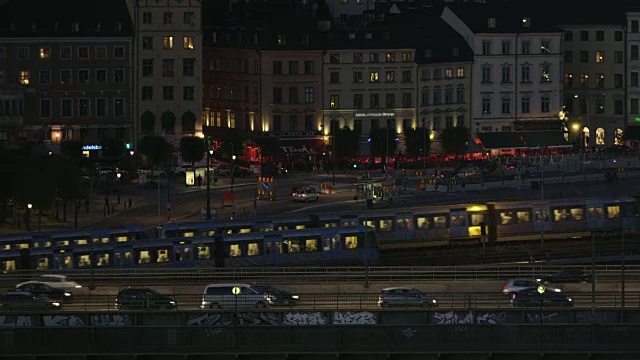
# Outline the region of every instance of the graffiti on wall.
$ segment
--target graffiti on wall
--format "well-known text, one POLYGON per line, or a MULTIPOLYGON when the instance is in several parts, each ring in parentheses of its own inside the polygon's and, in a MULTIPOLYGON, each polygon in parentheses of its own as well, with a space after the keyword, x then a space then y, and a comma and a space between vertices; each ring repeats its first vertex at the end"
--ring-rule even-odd
POLYGON ((434 312, 432 318, 432 323, 442 325, 455 325, 478 324, 490 325, 497 324, 503 324, 513 322, 508 317, 506 312, 475 312, 470 311, 466 312, 460 312, 450 311, 445 313, 438 312, 434 312))
POLYGON ((0 327, 28 327, 33 326, 32 320, 32 316, 16 315, 0 315, 0 327))
POLYGON ((42 317, 43 325, 49 327, 82 327, 86 326, 84 321, 80 318, 74 315, 68 315, 70 316, 62 315, 46 315, 42 317))
POLYGON ((220 314, 214 313, 210 313, 196 316, 187 320, 186 325, 191 326, 233 325, 236 318, 239 325, 345 325, 360 325, 377 324, 377 319, 376 314, 367 311, 349 312, 335 312, 327 313, 326 312, 314 312, 260 313, 247 313, 243 312, 235 314, 231 313, 220 314))
POLYGON ((129 326, 133 324, 131 319, 128 314, 103 314, 99 315, 91 315, 89 319, 91 326, 129 326))

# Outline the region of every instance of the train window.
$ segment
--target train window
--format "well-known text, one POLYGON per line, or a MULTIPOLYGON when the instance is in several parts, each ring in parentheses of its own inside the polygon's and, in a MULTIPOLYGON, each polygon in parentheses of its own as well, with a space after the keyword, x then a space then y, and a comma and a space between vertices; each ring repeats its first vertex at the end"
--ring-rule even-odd
MULTIPOLYGON (((128 241, 128 237, 125 235, 121 235, 119 236, 115 236, 115 242, 126 242, 128 241)), ((107 241, 108 243, 108 240, 107 241)))
POLYGON ((3 271, 7 272, 11 272, 15 271, 15 260, 7 260, 2 262, 2 267, 3 271))
POLYGON ((197 247, 198 251, 198 253, 197 258, 201 260, 204 259, 210 259, 210 247, 206 245, 201 245, 197 247))
POLYGON ((56 241, 56 245, 59 246, 67 246, 69 245, 69 241, 67 240, 64 240, 60 241, 56 241))
POLYGON ((607 206, 607 218, 610 219, 615 218, 619 218, 620 216, 620 207, 616 205, 614 206, 607 206))
POLYGON ((519 211, 506 211, 500 213, 501 225, 530 223, 531 219, 530 212, 525 210, 519 211))
POLYGON ((97 265, 98 267, 102 267, 109 266, 110 262, 110 254, 107 253, 97 254, 97 265))
POLYGON ((582 208, 557 208, 553 210, 554 222, 568 221, 579 221, 584 219, 584 213, 582 208))
POLYGON ((11 245, 10 244, 6 244, 1 248, 0 249, 3 250, 7 251, 11 249, 11 245))
POLYGON ((223 231, 224 233, 229 234, 233 234, 233 230, 231 229, 227 229, 223 231))
POLYGON ((139 258, 138 262, 139 264, 143 264, 150 263, 151 261, 151 259, 149 251, 145 250, 141 250, 139 254, 139 258))
POLYGON ((397 224, 398 230, 413 230, 413 219, 409 218, 399 218, 401 219, 397 219, 397 224))
POLYGON ((195 232, 191 231, 187 231, 183 233, 183 237, 193 237, 195 236, 195 232))
POLYGON ((325 228, 338 227, 338 223, 334 222, 328 222, 330 223, 325 223, 324 226, 325 228))
POLYGON ((472 213, 470 216, 470 225, 473 226, 480 226, 482 222, 486 221, 485 220, 485 214, 481 213, 472 213))
POLYGON ((340 247, 340 238, 337 236, 331 238, 332 246, 333 250, 341 248, 340 247))
POLYGON ((38 270, 42 270, 50 268, 49 267, 49 258, 47 257, 37 258, 37 266, 36 266, 38 270))
POLYGON ((249 243, 247 247, 247 255, 250 256, 256 256, 260 255, 259 244, 257 243, 249 243))
POLYGON ((87 245, 88 243, 87 239, 79 239, 74 241, 78 245, 87 245))
POLYGON ((162 250, 157 250, 157 263, 162 263, 169 262, 168 250, 164 249, 160 249, 162 250))
POLYGON ((347 235, 349 236, 345 236, 345 249, 356 249, 358 245, 358 241, 357 236, 353 235, 347 235))
POLYGON ((313 252, 318 251, 318 241, 315 239, 309 239, 305 240, 305 251, 308 252, 313 252))
POLYGON ((104 237, 100 238, 93 238, 93 243, 105 243, 105 244, 110 242, 110 241, 109 237, 104 237))
POLYGON ((288 246, 288 253, 296 253, 300 252, 300 240, 285 240, 285 242, 288 246))
POLYGON ((427 218, 425 217, 418 217, 417 220, 417 228, 420 229, 425 229, 429 228, 429 222, 427 218))
POLYGON ((215 230, 210 230, 207 232, 205 232, 205 236, 214 236, 216 234, 215 230))
POLYGON ((289 229, 289 227, 285 225, 281 225, 277 227, 277 229, 278 231, 287 230, 289 229))
POLYGON ((331 249, 331 244, 330 239, 326 238, 323 238, 322 242, 323 246, 323 251, 330 251, 331 249))
POLYGON ((283 247, 282 242, 278 241, 276 242, 275 243, 275 253, 278 254, 282 254, 283 252, 283 247))
POLYGON ((595 219, 593 220, 599 219, 603 219, 603 212, 601 207, 588 207, 587 210, 587 212, 589 219, 595 219))
POLYGON ((517 221, 519 224, 526 223, 531 223, 531 215, 529 211, 517 211, 517 221))
POLYGON ((239 244, 231 244, 229 247, 229 257, 238 257, 242 256, 242 252, 239 244))
POLYGON ((358 226, 358 220, 356 219, 346 219, 342 221, 342 227, 353 227, 358 226))
POLYGON ((259 232, 268 232, 272 231, 272 228, 270 227, 258 227, 257 230, 259 232))
POLYGON ((466 225, 466 220, 464 215, 453 215, 451 216, 452 226, 462 227, 465 227, 466 225))
POLYGON ((91 260, 89 255, 82 255, 78 256, 78 267, 81 268, 89 268, 91 265, 91 260))
POLYGON ((378 221, 380 225, 379 228, 380 231, 393 231, 393 221, 390 219, 382 219, 378 221))
POLYGON ((433 227, 435 228, 444 229, 442 228, 447 228, 447 216, 443 215, 441 216, 433 216, 432 219, 433 227))
POLYGON ((244 233, 251 233, 252 231, 252 229, 250 228, 241 228, 239 231, 239 233, 243 234, 244 233))
POLYGON ((549 214, 547 210, 536 210, 535 212, 535 216, 536 222, 548 221, 549 219, 549 214))
POLYGON ((303 224, 301 225, 297 225, 296 224, 295 229, 298 230, 306 229, 306 226, 303 224))
POLYGON ((20 249, 26 249, 30 248, 30 244, 28 243, 19 243, 21 244, 17 244, 17 248, 20 249))

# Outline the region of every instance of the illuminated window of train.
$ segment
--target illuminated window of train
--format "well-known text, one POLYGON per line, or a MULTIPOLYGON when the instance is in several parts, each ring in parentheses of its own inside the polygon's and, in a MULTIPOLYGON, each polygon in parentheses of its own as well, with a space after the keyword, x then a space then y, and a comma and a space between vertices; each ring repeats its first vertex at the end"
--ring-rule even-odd
POLYGON ((309 239, 305 240, 305 251, 308 252, 313 252, 318 251, 318 241, 315 239, 309 239))
POLYGON ((75 240, 76 245, 87 245, 88 243, 87 239, 79 239, 75 240))
POLYGON ((42 270, 50 268, 49 267, 49 259, 48 257, 44 257, 42 258, 38 258, 37 262, 37 266, 36 266, 38 270, 42 270))
POLYGON ((267 232, 271 231, 271 228, 267 227, 258 227, 257 230, 259 232, 267 232))
POLYGON ((102 253, 104 254, 98 254, 97 257, 97 265, 98 267, 102 267, 109 266, 110 262, 110 254, 106 253, 102 253))
POLYGON ((481 213, 471 213, 470 218, 470 225, 473 226, 480 226, 482 222, 486 221, 485 220, 485 214, 481 213))
POLYGON ((283 247, 282 242, 278 242, 280 241, 276 242, 275 243, 275 253, 278 254, 282 254, 283 252, 283 247))
POLYGON ((451 216, 452 226, 462 227, 465 227, 466 225, 466 220, 464 215, 453 215, 451 216))
POLYGON ((406 218, 404 219, 401 218, 397 220, 397 226, 399 230, 413 230, 413 219, 409 218, 406 218))
MULTIPOLYGON (((115 242, 126 242, 128 241, 128 237, 125 235, 121 235, 119 236, 115 236, 115 242)), ((107 241, 108 243, 108 239, 107 237, 107 241)), ((104 243, 104 238, 103 241, 104 243)))
POLYGON ((354 220, 343 220, 342 223, 342 227, 354 227, 358 225, 358 223, 357 219, 352 219, 354 220))
POLYGON ((335 249, 339 249, 340 247, 340 238, 337 236, 336 236, 331 239, 332 243, 332 248, 335 249))
POLYGON ((184 232, 183 237, 193 237, 195 236, 195 232, 191 231, 186 231, 188 232, 184 232))
POLYGON ((300 240, 286 240, 285 242, 288 246, 288 253, 296 253, 300 252, 300 240))
POLYGON ((78 267, 81 268, 87 268, 91 266, 91 260, 89 255, 82 255, 78 256, 78 267))
POLYGON ((597 220, 598 219, 603 219, 603 212, 601 207, 588 207, 587 210, 588 218, 591 219, 597 220))
POLYGON ((259 243, 249 243, 247 247, 247 255, 250 256, 256 256, 260 255, 259 243))
POLYGON ((513 224, 516 223, 516 217, 513 211, 507 211, 499 213, 500 219, 500 224, 503 225, 513 224))
POLYGON ((21 243, 19 244, 18 245, 18 249, 26 249, 30 248, 30 244, 28 243, 21 243))
POLYGON ((378 221, 380 225, 378 229, 381 231, 393 231, 393 220, 389 219, 382 219, 378 221))
POLYGON ((427 229, 430 227, 429 224, 429 220, 425 217, 418 217, 417 220, 417 228, 420 229, 427 229))
POLYGON ((584 209, 582 208, 573 208, 569 210, 572 217, 572 220, 577 221, 585 220, 584 219, 584 209))
POLYGON ((210 259, 210 247, 208 246, 202 245, 197 247, 198 251, 197 258, 202 260, 203 259, 210 259))
POLYGON ((326 228, 338 227, 338 223, 334 222, 329 222, 331 223, 325 223, 324 226, 326 228))
POLYGON ((4 244, 2 248, 0 248, 1 249, 7 251, 11 249, 11 245, 9 244, 5 244, 5 246, 4 244))
POLYGON ((139 258, 138 263, 141 264, 146 264, 151 262, 151 259, 149 251, 145 250, 141 250, 139 254, 139 258))
POLYGON ((229 248, 229 256, 232 257, 240 257, 242 254, 242 252, 239 244, 231 244, 229 248))
POLYGON ((278 232, 279 231, 284 230, 288 230, 289 228, 289 227, 285 225, 281 225, 277 227, 278 232))
POLYGON ((535 212, 535 216, 536 222, 548 221, 549 218, 549 214, 547 210, 536 210, 535 212))
POLYGON ((216 234, 215 230, 211 230, 207 232, 206 235, 210 236, 214 236, 216 234))
POLYGON ((519 224, 527 223, 531 223, 531 215, 529 211, 517 211, 517 220, 519 224))
POLYGON ((616 218, 620 217, 620 207, 616 205, 617 206, 607 206, 607 218, 609 219, 616 218))
POLYGON ((295 229, 298 230, 306 229, 306 226, 304 225, 297 225, 296 224, 295 229))
POLYGON ((239 231, 239 233, 251 233, 252 229, 250 228, 241 228, 239 231))
POLYGON ((357 236, 353 235, 348 235, 350 236, 345 236, 345 249, 356 249, 358 245, 358 241, 357 236))
POLYGON ((8 260, 2 262, 2 267, 3 271, 7 272, 11 272, 15 271, 15 260, 8 260))
POLYGON ((169 262, 169 257, 168 250, 166 249, 160 249, 162 250, 157 250, 157 263, 162 263, 169 262))
POLYGON ((433 226, 434 228, 441 229, 447 228, 447 216, 443 215, 444 216, 433 216, 432 220, 433 226))
POLYGON ((67 240, 64 240, 60 241, 56 241, 56 245, 59 246, 67 246, 69 245, 69 241, 67 240))
POLYGON ((326 238, 324 238, 322 239, 323 251, 330 251, 331 249, 331 244, 330 239, 326 238))
POLYGON ((69 269, 73 268, 73 265, 72 260, 70 255, 66 255, 62 257, 56 257, 55 260, 56 265, 55 268, 60 269, 69 269))

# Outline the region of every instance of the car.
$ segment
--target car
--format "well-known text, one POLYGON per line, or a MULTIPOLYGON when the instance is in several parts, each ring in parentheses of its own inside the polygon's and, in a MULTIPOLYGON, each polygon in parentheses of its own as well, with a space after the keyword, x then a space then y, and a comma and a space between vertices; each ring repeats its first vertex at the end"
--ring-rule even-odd
POLYGON ((140 175, 144 174, 145 175, 149 178, 150 177, 158 177, 158 176, 162 177, 166 177, 166 173, 165 170, 161 169, 138 169, 136 174, 140 175))
POLYGON ((511 279, 507 281, 503 287, 503 294, 512 294, 523 290, 536 289, 540 286, 542 286, 546 289, 550 290, 553 292, 561 292, 561 290, 547 286, 540 281, 536 279, 525 279, 520 278, 516 279, 511 279))
POLYGON ((14 311, 18 310, 23 311, 41 311, 62 310, 62 302, 55 301, 42 297, 38 297, 29 292, 16 291, 14 292, 8 292, 0 295, 0 312, 5 311, 14 311))
POLYGON ((264 294, 253 288, 248 284, 209 284, 204 289, 201 300, 201 309, 232 309, 237 307, 246 308, 251 308, 264 309, 269 307, 272 303, 271 296, 267 294, 264 294))
POLYGON ((382 289, 378 301, 378 305, 383 308, 396 307, 434 307, 438 305, 437 300, 429 296, 417 289, 409 287, 393 287, 382 289))
POLYGON ((69 279, 67 276, 63 275, 51 274, 46 275, 41 275, 35 278, 34 280, 45 284, 49 286, 54 288, 67 289, 79 289, 83 287, 76 282, 69 279))
POLYGON ((272 305, 277 306, 292 306, 297 303, 299 299, 299 295, 294 295, 287 291, 272 285, 252 285, 252 288, 263 294, 269 295, 272 305))
POLYGON ((147 288, 127 288, 120 290, 115 299, 115 305, 117 309, 124 310, 160 310, 164 309, 169 310, 176 310, 178 305, 175 298, 165 295, 164 295, 153 289, 147 288))
POLYGON ((306 188, 304 189, 299 189, 293 192, 292 196, 294 201, 299 201, 304 202, 315 201, 319 200, 319 196, 318 192, 314 189, 310 188, 306 188))
POLYGON ((592 280, 592 275, 584 273, 580 271, 566 271, 560 272, 542 277, 538 280, 544 283, 590 283, 592 280))
POLYGON ((49 299, 65 303, 68 303, 72 301, 73 297, 72 293, 64 289, 52 287, 43 282, 37 281, 29 281, 16 285, 16 291, 28 292, 36 296, 45 296, 49 299))
POLYGON ((513 307, 573 307, 573 299, 566 294, 552 291, 545 291, 541 293, 536 289, 526 289, 513 293, 510 301, 513 307))

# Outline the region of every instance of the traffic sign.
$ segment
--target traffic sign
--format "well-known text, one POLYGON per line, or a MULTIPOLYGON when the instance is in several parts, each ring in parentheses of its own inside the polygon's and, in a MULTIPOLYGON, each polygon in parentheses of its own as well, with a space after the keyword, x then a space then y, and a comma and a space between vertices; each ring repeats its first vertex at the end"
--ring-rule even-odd
POLYGON ((262 190, 267 191, 270 189, 270 182, 264 181, 261 184, 261 186, 262 190))
POLYGON ((240 287, 236 287, 238 286, 232 288, 232 293, 235 295, 239 295, 241 290, 240 287))

